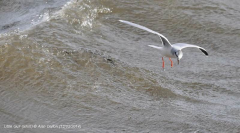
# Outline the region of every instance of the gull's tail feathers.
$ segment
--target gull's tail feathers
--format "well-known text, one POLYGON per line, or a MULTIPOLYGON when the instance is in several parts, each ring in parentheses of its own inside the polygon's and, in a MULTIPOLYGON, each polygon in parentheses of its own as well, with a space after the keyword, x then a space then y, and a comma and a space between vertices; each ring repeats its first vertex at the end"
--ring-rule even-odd
POLYGON ((161 50, 162 48, 163 47, 159 47, 154 45, 147 45, 150 47, 155 48, 161 50))

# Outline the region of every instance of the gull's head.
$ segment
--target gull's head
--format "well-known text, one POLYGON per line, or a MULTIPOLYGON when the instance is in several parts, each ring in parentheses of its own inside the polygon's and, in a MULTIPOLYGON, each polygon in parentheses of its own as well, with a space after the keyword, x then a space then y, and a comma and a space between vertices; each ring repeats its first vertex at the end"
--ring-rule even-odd
POLYGON ((183 52, 180 50, 178 50, 174 53, 177 58, 178 62, 179 65, 179 62, 183 55, 183 52))

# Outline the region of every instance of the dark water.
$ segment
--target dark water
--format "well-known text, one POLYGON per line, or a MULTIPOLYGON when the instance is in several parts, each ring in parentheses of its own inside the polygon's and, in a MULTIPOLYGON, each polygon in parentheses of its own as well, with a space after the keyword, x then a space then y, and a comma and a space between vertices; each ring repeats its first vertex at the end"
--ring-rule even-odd
POLYGON ((52 132, 65 133, 81 132, 96 133, 118 132, 183 133, 240 133, 240 62, 239 58, 240 42, 240 9, 238 0, 227 1, 221 0, 206 0, 198 1, 176 0, 152 0, 146 1, 130 0, 119 0, 115 1, 109 0, 38 0, 34 1, 28 0, 0 0, 0 133, 48 133, 52 132), (170 63, 166 57, 166 71, 162 70, 160 52, 146 45, 161 45, 158 37, 130 26, 120 23, 119 19, 126 20, 143 25, 161 33, 167 37, 171 43, 183 42, 198 45, 205 48, 211 56, 206 57, 198 49, 183 49, 184 55, 179 66, 175 59, 173 68, 170 67, 170 63), (27 125, 79 125, 79 128, 39 128, 23 127, 27 125), (8 127, 20 124, 20 128, 8 127))

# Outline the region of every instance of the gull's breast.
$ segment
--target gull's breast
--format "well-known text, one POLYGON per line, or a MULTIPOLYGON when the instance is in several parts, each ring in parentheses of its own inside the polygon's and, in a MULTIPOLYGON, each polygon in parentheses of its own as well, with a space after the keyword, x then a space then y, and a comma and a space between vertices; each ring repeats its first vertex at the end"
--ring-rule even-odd
POLYGON ((169 58, 177 58, 173 55, 175 54, 172 54, 171 49, 167 48, 163 49, 162 50, 162 55, 169 58))

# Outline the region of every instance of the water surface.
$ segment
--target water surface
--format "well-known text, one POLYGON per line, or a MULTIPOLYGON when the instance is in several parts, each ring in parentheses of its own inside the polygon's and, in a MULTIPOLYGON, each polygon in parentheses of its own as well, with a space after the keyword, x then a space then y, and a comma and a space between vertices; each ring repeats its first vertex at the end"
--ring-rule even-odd
POLYGON ((1 0, 0 6, 0 132, 27 133, 43 133, 56 132, 61 133, 98 132, 143 132, 156 133, 160 132, 169 133, 206 133, 210 132, 223 133, 229 132, 234 133, 240 132, 240 85, 239 81, 240 65, 239 54, 240 46, 239 1, 209 0, 196 1, 178 0, 152 0, 146 1, 130 0, 119 0, 115 1, 109 0, 57 0, 39 1, 17 0, 13 1, 1 0), (198 45, 205 48, 209 54, 208 58, 197 49, 183 49, 184 55, 179 64, 174 59, 174 67, 170 68, 170 61, 165 57, 165 72, 161 67, 161 57, 159 51, 151 48, 146 45, 162 45, 157 36, 119 22, 119 19, 126 20, 146 26, 166 36, 171 43, 183 42, 198 45), (54 128, 21 128, 17 129, 4 127, 4 125, 35 125, 81 125, 81 128, 68 128, 64 129, 54 128))

